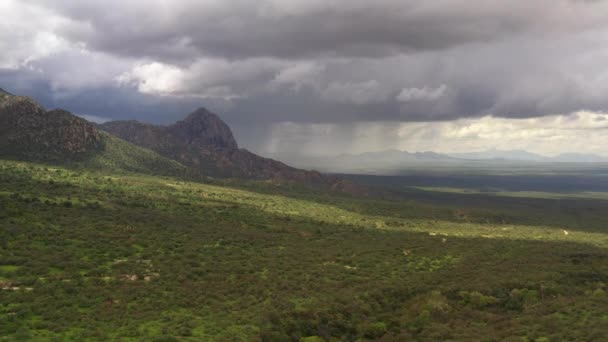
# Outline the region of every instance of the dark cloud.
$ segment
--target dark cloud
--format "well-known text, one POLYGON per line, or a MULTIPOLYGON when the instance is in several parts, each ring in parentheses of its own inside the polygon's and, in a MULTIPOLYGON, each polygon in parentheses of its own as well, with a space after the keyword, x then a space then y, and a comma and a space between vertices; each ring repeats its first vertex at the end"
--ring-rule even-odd
POLYGON ((161 97, 139 93, 135 88, 97 87, 85 89, 76 92, 64 93, 58 96, 53 89, 53 85, 48 80, 41 78, 37 72, 28 72, 0 69, 0 84, 9 85, 11 93, 27 95, 35 99, 48 109, 64 108, 78 115, 113 120, 127 120, 131 119, 162 124, 171 123, 181 119, 203 103, 198 99, 183 99, 171 97, 161 97))
POLYGON ((71 39, 85 42, 91 48, 132 57, 146 57, 168 61, 179 59, 190 60, 197 55, 237 59, 256 57, 307 58, 322 56, 364 56, 379 57, 407 52, 443 49, 468 43, 495 41, 519 34, 549 34, 591 28, 601 24, 607 17, 600 13, 608 9, 603 2, 588 2, 561 0, 513 1, 492 0, 480 1, 456 0, 429 1, 407 0, 378 0, 374 1, 352 0, 328 1, 315 0, 207 1, 190 0, 176 1, 133 0, 128 2, 111 0, 107 1, 38 1, 44 5, 82 25, 66 25, 63 33, 71 39))
MULTIPOLYGON (((349 145, 362 125, 386 122, 385 131, 398 122, 436 122, 485 117, 530 118, 570 113, 582 110, 608 111, 608 74, 603 66, 608 55, 608 3, 604 1, 546 0, 529 1, 411 0, 236 0, 180 0, 30 1, 6 0, 0 3, 0 11, 7 13, 0 24, 0 48, 7 52, 0 56, 0 87, 38 98, 48 107, 63 107, 80 114, 112 119, 136 119, 158 123, 170 123, 202 105, 217 112, 233 126, 248 144, 260 149, 270 146, 271 137, 287 130, 293 141, 283 146, 309 146, 301 142, 325 125, 334 125, 335 146, 349 145), (286 122, 301 128, 292 132, 286 122)), ((389 139, 377 139, 387 145, 395 144, 395 134, 389 139)))

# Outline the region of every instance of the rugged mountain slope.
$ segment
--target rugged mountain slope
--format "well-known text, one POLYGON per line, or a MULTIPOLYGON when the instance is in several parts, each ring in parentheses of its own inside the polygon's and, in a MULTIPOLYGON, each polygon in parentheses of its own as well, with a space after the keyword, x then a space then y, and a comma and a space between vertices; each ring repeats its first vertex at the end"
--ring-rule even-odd
POLYGON ((147 124, 135 121, 118 121, 110 122, 100 125, 101 129, 137 145, 153 150, 164 156, 175 160, 185 165, 200 169, 206 174, 218 177, 232 177, 254 179, 267 179, 292 181, 319 186, 329 187, 350 192, 357 192, 354 185, 332 176, 327 176, 315 171, 307 171, 294 168, 275 160, 264 158, 244 149, 239 149, 230 129, 219 117, 201 107, 181 121, 169 126, 160 126, 147 124))
POLYGON ((8 92, 1 88, 0 89, 0 98, 6 95, 11 96, 12 96, 12 94, 8 92))
POLYGON ((156 126, 133 121, 116 121, 97 126, 64 110, 46 110, 29 97, 15 96, 0 88, 0 158, 59 164, 117 171, 126 171, 201 179, 205 175, 237 178, 283 180, 351 193, 363 194, 363 188, 346 181, 314 171, 307 171, 293 168, 275 160, 264 158, 243 149, 239 149, 230 129, 219 117, 202 108, 192 113, 185 119, 170 126, 156 126))
POLYGON ((98 130, 90 123, 63 110, 56 110, 48 111, 28 97, 14 96, 3 93, 0 99, 0 155, 14 157, 22 159, 41 161, 68 160, 78 160, 103 149, 103 140, 98 130))
POLYGON ((55 110, 47 111, 40 105, 28 97, 14 96, 7 92, 0 89, 0 158, 21 160, 88 167, 118 171, 125 171, 180 176, 193 173, 184 166, 175 161, 163 157, 152 151, 134 145, 97 129, 94 124, 63 110, 55 110))

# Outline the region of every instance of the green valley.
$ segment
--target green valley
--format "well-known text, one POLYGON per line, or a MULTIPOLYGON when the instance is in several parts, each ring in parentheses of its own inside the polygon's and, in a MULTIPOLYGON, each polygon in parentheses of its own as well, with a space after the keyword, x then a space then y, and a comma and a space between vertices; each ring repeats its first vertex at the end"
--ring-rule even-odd
POLYGON ((608 341, 608 123, 607 73, 608 1, 577 0, 447 1, 391 0, 238 0, 21 1, 0 0, 0 285, 0 342, 580 342, 608 341))
POLYGON ((521 222, 500 223, 495 212, 484 210, 464 218, 457 208, 402 199, 363 198, 317 191, 268 181, 223 181, 189 182, 180 178, 9 161, 0 164, 0 334, 6 340, 67 341, 104 340, 137 341, 227 341, 422 340, 508 340, 519 341, 598 340, 607 334, 608 234, 602 229, 570 229, 556 224, 532 225, 521 222))

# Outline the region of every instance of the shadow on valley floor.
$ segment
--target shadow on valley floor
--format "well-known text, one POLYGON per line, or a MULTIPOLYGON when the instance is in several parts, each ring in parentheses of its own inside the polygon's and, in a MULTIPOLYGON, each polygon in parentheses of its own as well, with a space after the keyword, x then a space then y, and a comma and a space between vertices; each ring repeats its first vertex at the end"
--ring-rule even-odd
POLYGON ((409 187, 445 187, 475 189, 483 190, 518 191, 570 192, 589 191, 608 192, 608 170, 605 166, 600 168, 569 171, 537 169, 518 174, 491 174, 475 173, 473 169, 468 173, 453 173, 437 170, 428 170, 423 173, 415 173, 392 176, 356 175, 341 174, 337 176, 366 184, 378 185, 398 189, 409 187))
POLYGON ((372 185, 379 189, 378 194, 363 198, 336 193, 326 194, 296 186, 271 184, 264 182, 225 182, 224 185, 270 195, 277 195, 329 205, 363 215, 388 216, 405 219, 423 219, 448 221, 458 223, 473 223, 501 225, 522 225, 552 227, 559 229, 571 229, 592 232, 608 232, 608 201, 600 199, 567 199, 515 197, 497 196, 489 194, 464 194, 427 191, 409 188, 403 189, 389 188, 379 185, 372 185))

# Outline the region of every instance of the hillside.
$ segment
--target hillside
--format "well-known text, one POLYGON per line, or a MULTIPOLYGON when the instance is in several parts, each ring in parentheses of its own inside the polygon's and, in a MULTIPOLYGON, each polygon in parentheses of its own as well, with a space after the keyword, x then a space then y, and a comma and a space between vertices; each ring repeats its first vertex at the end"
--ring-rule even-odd
POLYGON ((185 176, 192 178, 202 177, 200 173, 189 169, 175 161, 163 157, 152 151, 134 145, 97 129, 95 125, 64 110, 54 110, 48 111, 31 98, 11 95, 3 90, 0 95, 0 157, 4 159, 12 159, 38 162, 82 168, 90 168, 115 172, 124 171, 162 175, 185 176))
POLYGON ((0 98, 4 96, 12 96, 14 95, 10 93, 1 88, 0 89, 0 98))
POLYGON ((74 163, 71 165, 85 169, 96 169, 114 171, 123 171, 147 174, 172 176, 183 177, 191 179, 202 179, 205 177, 200 173, 192 170, 177 162, 161 156, 153 151, 136 146, 121 139, 104 132, 100 132, 103 142, 103 149, 96 154, 78 163, 74 163))
POLYGON ((48 161, 81 160, 102 150, 104 145, 102 137, 94 126, 85 120, 77 117, 63 110, 57 110, 47 111, 41 106, 30 98, 18 96, 4 95, 0 99, 0 155, 17 158, 36 161, 48 161))
POLYGON ((230 129, 219 117, 202 107, 189 115, 183 120, 168 126, 162 126, 147 124, 135 121, 117 121, 104 123, 98 127, 108 132, 139 146, 150 149, 166 157, 215 177, 224 177, 269 180, 291 181, 312 186, 340 190, 360 194, 366 192, 363 188, 335 177, 321 174, 315 171, 308 171, 291 167, 281 162, 268 158, 264 158, 244 149, 239 149, 230 129))
POLYGON ((116 121, 97 126, 64 110, 47 110, 31 98, 18 96, 2 91, 0 95, 0 157, 21 160, 84 168, 99 168, 114 172, 122 171, 186 177, 186 179, 205 179, 209 177, 249 179, 296 183, 301 185, 358 195, 368 194, 368 188, 335 177, 295 168, 275 160, 261 157, 244 149, 239 149, 230 129, 218 116, 202 108, 192 113, 185 119, 169 126, 158 126, 132 121, 116 121))
MULTIPOLYGON (((0 335, 8 340, 173 341, 397 341, 479 340, 558 341, 600 341, 606 334, 608 240, 601 221, 594 230, 565 229, 558 222, 542 225, 500 223, 506 217, 499 212, 425 205, 417 202, 375 201, 310 192, 304 195, 296 192, 263 193, 153 176, 55 168, 22 162, 0 161, 0 318, 0 335)), ((528 208, 539 212, 551 208, 551 202, 539 202, 528 208)))

